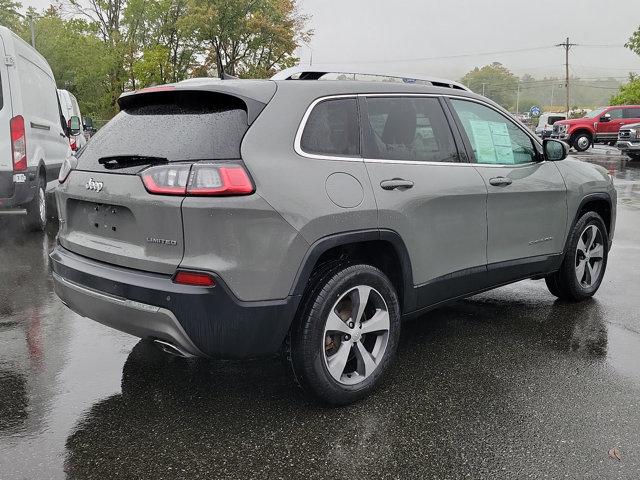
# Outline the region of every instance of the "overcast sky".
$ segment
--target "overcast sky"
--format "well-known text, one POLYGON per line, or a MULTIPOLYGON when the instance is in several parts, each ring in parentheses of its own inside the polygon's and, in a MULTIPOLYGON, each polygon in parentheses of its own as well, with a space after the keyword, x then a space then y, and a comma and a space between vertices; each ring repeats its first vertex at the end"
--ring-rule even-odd
MULTIPOLYGON (((364 66, 409 73, 425 73, 457 79, 472 67, 499 61, 519 75, 529 73, 537 78, 547 75, 564 76, 564 49, 551 47, 569 37, 573 43, 583 44, 572 49, 570 59, 571 73, 583 77, 625 77, 630 70, 640 72, 640 58, 622 46, 640 23, 635 1, 608 0, 298 0, 300 10, 311 16, 309 27, 316 31, 308 47, 300 48, 299 55, 303 62, 308 62, 313 51, 313 63, 358 63, 364 66), (526 51, 477 55, 481 53, 526 50, 526 51), (597 47, 587 45, 607 45, 597 47)), ((42 9, 49 5, 50 0, 23 0, 24 5, 42 9)))

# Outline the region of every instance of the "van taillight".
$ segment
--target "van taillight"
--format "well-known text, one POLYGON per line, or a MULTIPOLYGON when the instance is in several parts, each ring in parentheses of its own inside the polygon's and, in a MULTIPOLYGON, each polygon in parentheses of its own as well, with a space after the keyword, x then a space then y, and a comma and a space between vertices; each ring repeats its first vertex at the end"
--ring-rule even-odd
POLYGON ((156 166, 144 170, 140 175, 147 191, 154 194, 169 195, 212 196, 247 195, 254 192, 254 186, 244 166, 236 163, 199 163, 195 164, 179 164, 156 166))
POLYGON ((27 170, 26 136, 24 118, 20 115, 13 117, 10 121, 10 129, 13 165, 13 171, 23 171, 27 170))

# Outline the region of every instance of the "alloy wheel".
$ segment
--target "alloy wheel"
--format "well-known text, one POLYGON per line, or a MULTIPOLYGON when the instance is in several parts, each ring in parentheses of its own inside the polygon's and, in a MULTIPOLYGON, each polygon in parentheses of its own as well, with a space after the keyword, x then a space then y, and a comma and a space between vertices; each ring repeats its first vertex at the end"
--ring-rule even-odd
POLYGON ((372 375, 384 357, 389 337, 390 319, 388 307, 381 294, 374 288, 364 285, 359 285, 349 290, 340 296, 331 309, 325 324, 322 349, 325 365, 333 379, 344 385, 354 385, 360 383, 372 375))
POLYGON ((576 277, 580 285, 584 288, 591 288, 598 280, 603 266, 604 258, 604 248, 603 235, 599 228, 595 225, 591 224, 584 229, 579 238, 576 250, 575 261, 575 267, 576 277))

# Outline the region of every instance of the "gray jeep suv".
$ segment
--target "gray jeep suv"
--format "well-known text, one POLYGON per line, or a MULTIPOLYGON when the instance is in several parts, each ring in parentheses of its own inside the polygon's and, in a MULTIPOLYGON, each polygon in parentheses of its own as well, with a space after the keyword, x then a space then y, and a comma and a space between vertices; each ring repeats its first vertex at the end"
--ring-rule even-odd
POLYGON ((605 169, 565 157, 569 147, 557 140, 540 141, 499 106, 451 81, 321 81, 323 72, 315 71, 269 80, 195 80, 123 94, 119 100, 121 110, 61 172, 57 194, 60 222, 58 243, 51 256, 56 292, 65 304, 79 314, 109 326, 152 341, 171 353, 184 356, 243 358, 284 352, 300 385, 323 401, 343 405, 369 394, 390 366, 397 348, 402 319, 420 315, 444 303, 526 278, 545 279, 552 294, 574 302, 593 296, 602 281, 615 226, 616 192, 605 169))

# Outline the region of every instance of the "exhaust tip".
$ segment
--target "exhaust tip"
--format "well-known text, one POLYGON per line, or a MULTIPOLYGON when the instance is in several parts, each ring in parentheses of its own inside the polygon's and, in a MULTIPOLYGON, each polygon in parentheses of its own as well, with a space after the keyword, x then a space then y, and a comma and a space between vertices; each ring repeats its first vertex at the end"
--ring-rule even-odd
POLYGON ((157 339, 152 340, 160 349, 166 353, 179 357, 184 358, 191 358, 195 356, 178 347, 168 342, 157 339))

